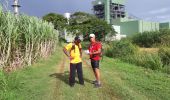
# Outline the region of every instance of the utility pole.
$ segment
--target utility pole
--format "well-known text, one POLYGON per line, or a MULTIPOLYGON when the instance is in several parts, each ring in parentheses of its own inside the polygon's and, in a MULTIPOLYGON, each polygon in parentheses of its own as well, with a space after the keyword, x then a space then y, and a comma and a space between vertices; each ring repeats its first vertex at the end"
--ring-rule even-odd
POLYGON ((15 16, 19 15, 19 7, 21 7, 19 4, 18 0, 14 0, 14 2, 12 6, 14 10, 14 15, 17 15, 15 16))

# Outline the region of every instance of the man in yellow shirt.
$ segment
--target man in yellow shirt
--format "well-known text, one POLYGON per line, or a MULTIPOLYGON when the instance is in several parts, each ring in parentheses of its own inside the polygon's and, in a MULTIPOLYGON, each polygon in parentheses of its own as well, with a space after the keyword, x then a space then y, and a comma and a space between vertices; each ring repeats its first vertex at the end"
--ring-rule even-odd
POLYGON ((79 37, 77 36, 76 36, 73 43, 70 43, 65 46, 63 50, 67 57, 68 56, 70 60, 70 71, 69 84, 72 88, 73 87, 75 83, 75 77, 76 71, 77 69, 78 80, 79 78, 79 83, 82 85, 84 85, 83 73, 82 68, 82 58, 81 60, 82 54, 82 48, 80 43, 81 41, 79 37))

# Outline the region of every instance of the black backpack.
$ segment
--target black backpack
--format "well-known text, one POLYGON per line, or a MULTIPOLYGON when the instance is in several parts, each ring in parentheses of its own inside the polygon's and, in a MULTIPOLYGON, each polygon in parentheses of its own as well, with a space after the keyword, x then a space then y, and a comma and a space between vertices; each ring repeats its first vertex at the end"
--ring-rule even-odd
MULTIPOLYGON (((70 51, 71 53, 71 50, 74 50, 75 53, 75 45, 77 44, 73 43, 72 42, 72 47, 70 51)), ((81 45, 77 45, 79 49, 80 52, 80 47, 79 46, 81 45)))

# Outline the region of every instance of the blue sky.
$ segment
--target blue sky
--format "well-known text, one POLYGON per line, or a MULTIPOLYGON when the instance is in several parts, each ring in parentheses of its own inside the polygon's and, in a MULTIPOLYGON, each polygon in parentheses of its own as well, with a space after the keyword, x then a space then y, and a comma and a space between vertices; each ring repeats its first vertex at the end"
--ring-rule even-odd
POLYGON ((168 21, 170 22, 170 0, 127 0, 126 4, 126 8, 127 12, 128 12, 136 16, 145 20, 154 21, 159 21, 163 22, 168 21))
MULTIPOLYGON (((95 0, 19 0, 21 6, 20 11, 21 12, 31 16, 36 16, 40 17, 48 13, 53 12, 62 14, 66 12, 70 12, 72 13, 78 11, 82 11, 90 13, 93 13, 91 9, 92 9, 92 5, 91 2, 95 0)), ((157 21, 161 22, 170 21, 170 0, 127 0, 126 3, 126 11, 131 14, 139 18, 150 21, 157 21)), ((0 0, 1 3, 7 4, 3 2, 5 1, 9 1, 8 5, 8 9, 12 10, 11 9, 10 5, 11 5, 13 0, 0 0)))

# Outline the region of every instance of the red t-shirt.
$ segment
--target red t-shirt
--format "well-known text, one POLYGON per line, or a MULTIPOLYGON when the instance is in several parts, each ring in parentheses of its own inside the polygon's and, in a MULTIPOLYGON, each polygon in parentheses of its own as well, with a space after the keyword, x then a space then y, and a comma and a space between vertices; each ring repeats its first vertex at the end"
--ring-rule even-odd
MULTIPOLYGON (((101 43, 99 42, 94 42, 96 43, 91 43, 89 47, 89 52, 91 53, 99 50, 100 48, 101 50, 101 43)), ((100 53, 98 54, 94 54, 90 55, 90 59, 95 60, 100 60, 100 53)))

